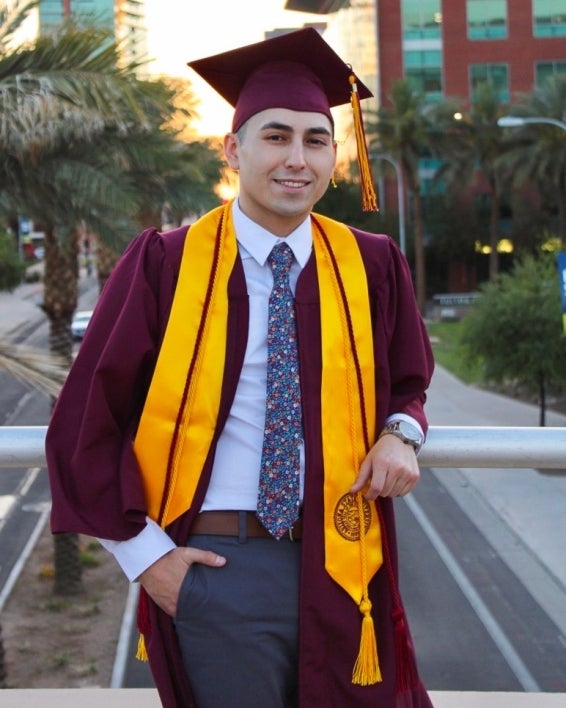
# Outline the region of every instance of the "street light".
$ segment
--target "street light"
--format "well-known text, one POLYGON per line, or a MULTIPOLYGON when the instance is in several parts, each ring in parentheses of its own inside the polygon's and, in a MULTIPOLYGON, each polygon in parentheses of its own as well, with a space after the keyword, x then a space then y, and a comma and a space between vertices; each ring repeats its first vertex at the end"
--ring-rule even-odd
POLYGON ((518 127, 535 123, 544 123, 553 125, 566 131, 566 123, 556 119, 544 117, 526 117, 510 116, 510 115, 499 118, 497 122, 500 127, 518 127))
POLYGON ((399 243, 401 252, 406 255, 405 217, 404 185, 401 165, 394 159, 391 156, 379 153, 370 154, 370 159, 381 159, 387 162, 393 166, 396 172, 397 184, 398 211, 399 221, 399 243))

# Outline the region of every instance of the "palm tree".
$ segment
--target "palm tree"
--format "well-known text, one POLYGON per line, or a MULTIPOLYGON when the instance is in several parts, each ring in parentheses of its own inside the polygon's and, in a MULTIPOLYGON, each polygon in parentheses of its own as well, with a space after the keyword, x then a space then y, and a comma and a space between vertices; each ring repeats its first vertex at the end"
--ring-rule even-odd
POLYGON ((491 82, 482 82, 477 86, 474 100, 467 117, 455 122, 451 103, 447 103, 436 109, 444 111, 445 120, 443 128, 438 134, 438 146, 445 159, 436 176, 437 179, 443 179, 455 189, 476 183, 487 189, 490 198, 490 212, 489 243, 490 247, 489 276, 490 281, 495 281, 499 271, 498 253, 500 206, 502 187, 502 179, 498 161, 505 148, 502 133, 496 122, 505 110, 505 106, 501 101, 497 91, 491 82))
MULTIPOLYGON (((560 241, 562 250, 566 250, 566 131, 555 125, 538 123, 526 125, 519 129, 514 128, 506 135, 510 149, 500 160, 501 168, 508 174, 512 176, 513 184, 518 187, 526 183, 536 185, 547 197, 551 197, 558 213, 557 228, 557 235, 560 241)), ((566 122, 566 76, 557 74, 548 78, 543 85, 536 89, 532 93, 521 96, 518 103, 513 106, 513 113, 528 118, 546 118, 566 122)))
MULTIPOLYGON (((99 31, 70 32, 59 39, 40 39, 35 46, 4 53, 0 56, 0 192, 3 205, 36 218, 44 223, 46 232, 46 260, 43 308, 50 320, 50 348, 70 363, 72 354, 70 323, 77 300, 77 228, 81 214, 89 213, 90 218, 104 223, 111 206, 125 191, 110 188, 108 174, 85 162, 81 151, 93 137, 105 129, 125 133, 132 124, 143 127, 148 124, 130 71, 117 69, 117 51, 99 31), (92 210, 95 195, 97 208, 92 210)), ((74 595, 82 588, 77 536, 73 533, 55 536, 55 592, 74 595)))
POLYGON ((367 131, 370 142, 370 151, 381 151, 390 155, 400 164, 404 180, 412 196, 412 204, 414 239, 415 281, 416 298, 421 313, 425 314, 426 304, 426 289, 424 235, 421 195, 421 180, 419 170, 419 162, 431 145, 430 134, 431 125, 427 113, 427 108, 423 96, 414 89, 408 80, 403 79, 393 82, 390 98, 390 105, 379 108, 377 124, 373 126, 368 122, 367 131))
MULTIPOLYGON (((134 67, 118 68, 118 51, 103 31, 70 29, 57 38, 41 38, 34 46, 0 54, 0 206, 7 212, 25 213, 44 225, 46 247, 43 308, 50 322, 50 349, 70 363, 72 355, 71 320, 78 298, 78 243, 83 223, 103 241, 120 250, 137 230, 140 205, 164 197, 169 177, 189 194, 188 185, 197 181, 195 169, 179 145, 172 130, 162 130, 172 111, 172 91, 161 81, 138 81, 133 72, 134 67)), ((80 568, 76 536, 69 534, 55 537, 55 591, 66 594, 80 592, 80 568)))

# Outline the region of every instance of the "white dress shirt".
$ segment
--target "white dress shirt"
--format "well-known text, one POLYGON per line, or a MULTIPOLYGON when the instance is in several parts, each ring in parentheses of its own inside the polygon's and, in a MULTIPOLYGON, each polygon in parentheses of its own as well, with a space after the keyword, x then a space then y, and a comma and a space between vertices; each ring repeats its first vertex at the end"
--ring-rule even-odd
MULTIPOLYGON (((272 273, 267 259, 274 245, 284 240, 293 251, 294 259, 289 276, 291 289, 294 293, 298 277, 310 256, 312 248, 310 216, 284 239, 271 234, 243 214, 236 200, 233 204, 233 219, 240 254, 243 264, 249 301, 249 332, 243 366, 232 407, 225 426, 219 438, 210 481, 201 510, 256 510, 264 427, 267 368, 267 336, 268 302, 273 283, 272 273)), ((129 579, 134 580, 153 563, 176 546, 169 536, 153 521, 149 519, 147 526, 133 539, 121 542, 99 539, 101 544, 112 553, 129 579)), ((417 421, 403 414, 397 414, 387 419, 404 419, 421 429, 417 421)), ((301 498, 304 485, 304 455, 301 447, 301 498)))

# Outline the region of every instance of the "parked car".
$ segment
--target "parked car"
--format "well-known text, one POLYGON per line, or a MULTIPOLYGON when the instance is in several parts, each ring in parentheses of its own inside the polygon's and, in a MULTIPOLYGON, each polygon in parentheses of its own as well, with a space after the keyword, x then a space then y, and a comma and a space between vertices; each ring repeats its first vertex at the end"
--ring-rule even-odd
POLYGON ((78 341, 82 340, 89 322, 92 314, 92 309, 87 311, 77 311, 73 317, 71 325, 71 329, 73 340, 78 341))

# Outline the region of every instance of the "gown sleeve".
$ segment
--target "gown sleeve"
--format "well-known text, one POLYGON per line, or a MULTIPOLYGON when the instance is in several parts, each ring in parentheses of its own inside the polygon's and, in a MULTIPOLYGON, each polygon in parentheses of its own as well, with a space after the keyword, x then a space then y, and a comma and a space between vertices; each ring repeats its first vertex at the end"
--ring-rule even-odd
POLYGON ((135 537, 146 525, 146 505, 138 466, 133 451, 133 440, 165 327, 175 287, 185 228, 162 234, 150 228, 135 238, 122 256, 102 291, 76 358, 54 406, 46 437, 46 457, 52 497, 51 532, 74 532, 119 541, 135 537))
POLYGON ((361 232, 362 252, 365 258, 373 312, 378 414, 378 433, 388 416, 402 413, 415 419, 426 434, 428 426, 424 409, 426 394, 432 376, 434 365, 433 353, 425 324, 417 306, 411 274, 407 260, 393 240, 387 236, 378 236, 361 232))

